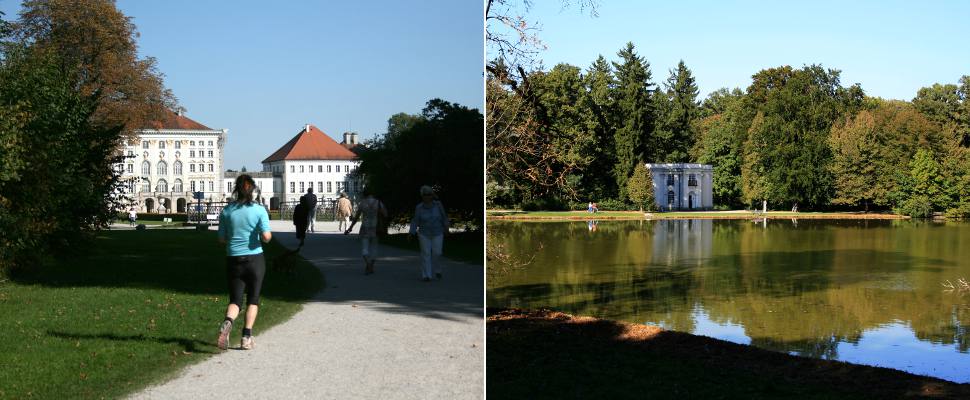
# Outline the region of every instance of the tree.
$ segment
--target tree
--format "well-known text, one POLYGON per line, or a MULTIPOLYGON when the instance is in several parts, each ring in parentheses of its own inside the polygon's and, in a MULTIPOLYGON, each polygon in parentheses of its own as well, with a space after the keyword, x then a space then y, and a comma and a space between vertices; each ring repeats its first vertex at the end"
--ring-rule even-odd
POLYGON ((75 79, 77 71, 69 68, 59 54, 43 49, 14 45, 4 47, 0 63, 0 166, 0 237, 0 274, 39 266, 43 255, 60 254, 79 243, 91 238, 94 230, 106 226, 121 199, 113 196, 121 171, 112 166, 123 158, 115 153, 120 143, 120 127, 105 128, 92 125, 91 117, 98 106, 92 97, 78 93, 75 79))
POLYGON ((642 213, 645 204, 648 210, 652 210, 655 204, 653 179, 645 164, 639 163, 635 168, 633 173, 627 182, 627 193, 631 201, 638 206, 642 213))
POLYGON ((940 172, 940 167, 930 150, 922 148, 917 151, 909 165, 909 175, 903 184, 906 197, 896 211, 900 213, 916 217, 930 217, 933 212, 942 210, 949 206, 949 199, 945 191, 945 182, 940 172))
POLYGON ((139 33, 130 18, 119 11, 112 0, 25 0, 20 19, 14 23, 15 36, 24 44, 36 49, 56 53, 64 66, 71 66, 74 74, 71 78, 81 95, 93 98, 97 106, 91 118, 95 125, 105 127, 124 126, 124 132, 131 134, 137 129, 147 127, 149 122, 157 120, 165 111, 178 108, 175 97, 163 84, 163 76, 157 69, 156 60, 151 57, 139 59, 136 41, 139 33))
POLYGON ((689 152, 693 145, 694 135, 692 131, 692 123, 697 119, 699 112, 699 105, 697 101, 698 89, 691 72, 681 59, 676 69, 670 71, 670 75, 665 85, 665 91, 656 92, 658 121, 655 136, 659 148, 656 157, 656 161, 673 162, 689 162, 689 152))
POLYGON ((614 94, 617 104, 617 123, 614 138, 616 162, 612 173, 621 192, 621 197, 625 197, 626 181, 631 175, 636 164, 645 160, 647 149, 656 149, 656 144, 652 135, 654 129, 655 115, 650 93, 652 89, 651 76, 648 61, 637 55, 633 43, 629 42, 618 53, 621 62, 613 62, 616 79, 614 94))
POLYGON ((594 140, 594 156, 583 176, 584 194, 591 198, 605 199, 616 198, 618 193, 612 173, 613 168, 616 163, 616 148, 614 138, 616 111, 616 102, 612 95, 616 84, 610 64, 601 54, 587 70, 584 76, 585 96, 586 107, 591 114, 589 122, 594 140))
POLYGON ((384 201, 393 222, 404 223, 410 218, 414 206, 419 200, 418 189, 423 185, 432 186, 447 208, 450 217, 480 228, 483 222, 483 211, 480 203, 484 196, 481 174, 482 157, 481 146, 481 128, 484 122, 480 111, 438 99, 432 99, 426 104, 419 121, 408 129, 391 136, 385 135, 372 141, 360 154, 361 163, 358 171, 363 177, 367 188, 384 201))

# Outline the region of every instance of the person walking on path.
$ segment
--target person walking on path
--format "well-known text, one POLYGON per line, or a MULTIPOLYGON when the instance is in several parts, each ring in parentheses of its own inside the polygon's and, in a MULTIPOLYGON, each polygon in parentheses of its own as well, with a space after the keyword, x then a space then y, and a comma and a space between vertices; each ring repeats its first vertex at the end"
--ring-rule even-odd
POLYGON ((316 207, 318 203, 317 196, 313 192, 312 184, 308 189, 306 194, 300 198, 302 202, 305 197, 306 199, 306 203, 308 208, 307 213, 308 224, 310 232, 315 232, 314 227, 315 218, 316 214, 316 207))
POLYGON ((306 233, 309 223, 307 198, 306 196, 302 196, 298 205, 294 208, 293 215, 293 222, 295 227, 297 240, 299 238, 299 247, 303 246, 305 241, 306 233))
POLYGON ((374 273, 374 264, 378 258, 377 249, 378 242, 377 235, 379 218, 387 218, 388 214, 386 209, 381 201, 375 198, 369 188, 365 188, 362 193, 364 197, 358 205, 357 210, 350 225, 344 233, 345 235, 350 233, 358 221, 361 221, 361 226, 359 231, 359 235, 361 242, 362 254, 365 264, 365 276, 374 273))
POLYGON ((351 215, 353 215, 353 210, 352 205, 345 192, 341 192, 337 204, 336 216, 338 221, 338 231, 343 231, 347 227, 349 227, 349 220, 351 215))
POLYGON ((422 265, 422 279, 427 282, 431 280, 433 271, 436 279, 442 279, 441 266, 437 259, 442 255, 443 237, 448 231, 449 227, 448 218, 440 201, 436 200, 433 189, 426 185, 420 188, 420 194, 423 200, 415 208, 414 215, 410 224, 409 235, 418 235, 422 265))
POLYGON ((137 213, 134 207, 131 207, 128 212, 128 217, 130 225, 131 226, 135 226, 136 224, 137 217, 137 213))
POLYGON ((252 331, 258 312, 260 301, 260 292, 265 271, 265 261, 261 242, 268 243, 272 237, 269 225, 269 218, 265 208, 253 203, 253 189, 257 186, 251 175, 243 174, 236 178, 233 194, 235 200, 226 206, 220 214, 218 236, 219 242, 226 244, 226 274, 229 291, 229 303, 217 340, 217 346, 223 350, 227 349, 233 323, 240 311, 244 290, 246 295, 247 308, 244 327, 240 344, 240 349, 249 350, 254 349, 254 341, 252 337, 252 331))

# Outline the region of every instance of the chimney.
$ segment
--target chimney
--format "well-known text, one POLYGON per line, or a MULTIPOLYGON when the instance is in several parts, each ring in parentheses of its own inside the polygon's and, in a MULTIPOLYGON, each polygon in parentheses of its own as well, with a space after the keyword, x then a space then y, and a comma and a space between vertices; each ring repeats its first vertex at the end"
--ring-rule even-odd
POLYGON ((307 132, 311 131, 310 130, 310 124, 306 124, 305 127, 304 131, 307 132))
POLYGON ((359 135, 355 132, 354 131, 351 135, 351 144, 355 144, 354 145, 358 144, 357 138, 358 136, 359 135))
POLYGON ((183 112, 181 108, 180 108, 177 110, 177 114, 178 116, 182 116, 183 114, 183 112))
POLYGON ((343 135, 343 143, 346 144, 352 144, 352 133, 350 132, 344 132, 343 135))

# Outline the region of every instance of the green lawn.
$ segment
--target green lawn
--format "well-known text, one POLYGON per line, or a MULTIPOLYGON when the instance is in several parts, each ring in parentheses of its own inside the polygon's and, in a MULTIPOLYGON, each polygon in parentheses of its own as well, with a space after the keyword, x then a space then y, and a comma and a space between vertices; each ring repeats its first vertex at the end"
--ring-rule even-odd
MULTIPOLYGON (((199 361, 219 351, 214 345, 218 325, 223 318, 227 302, 223 247, 217 243, 214 231, 179 230, 151 230, 147 231, 107 231, 98 236, 88 252, 52 262, 38 272, 0 283, 0 398, 112 398, 121 396, 173 375, 182 367, 199 361)), ((323 279, 317 268, 301 260, 294 275, 275 273, 269 264, 263 288, 263 302, 255 329, 256 334, 287 319, 302 308, 301 303, 323 288, 323 279)), ((275 241, 266 246, 267 262, 284 250, 275 241)), ((241 325, 237 325, 233 340, 238 341, 241 325)))
MULTIPOLYGON (((472 232, 452 233, 444 237, 443 248, 443 256, 456 261, 478 264, 482 264, 484 259, 483 245, 484 245, 482 232, 472 232)), ((409 239, 407 234, 392 234, 381 238, 381 244, 404 249, 419 251, 419 244, 417 238, 409 239)))

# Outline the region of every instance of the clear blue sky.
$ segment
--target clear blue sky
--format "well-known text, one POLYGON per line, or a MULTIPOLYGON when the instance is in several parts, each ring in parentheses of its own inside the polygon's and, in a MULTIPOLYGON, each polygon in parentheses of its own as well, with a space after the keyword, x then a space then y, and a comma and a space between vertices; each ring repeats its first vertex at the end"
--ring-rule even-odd
MULTIPOLYGON (((141 54, 156 57, 166 83, 187 110, 187 116, 210 127, 230 129, 224 159, 226 168, 260 170, 260 162, 297 133, 305 123, 312 123, 339 141, 346 130, 358 131, 363 140, 386 131, 387 118, 398 112, 419 113, 429 99, 437 97, 483 111, 483 60, 482 23, 483 5, 478 1, 435 0, 416 2, 392 1, 204 1, 170 0, 162 1, 118 0, 118 7, 135 22, 141 35, 139 42, 141 54)), ((15 19, 20 8, 20 1, 0 0, 0 10, 6 13, 5 19, 15 19)))
POLYGON ((586 69, 599 54, 615 61, 617 51, 629 41, 634 43, 639 54, 650 62, 654 82, 664 81, 681 58, 697 78, 701 98, 721 87, 748 87, 753 74, 762 69, 784 65, 796 67, 815 63, 841 70, 842 84, 860 83, 868 95, 889 98, 911 100, 919 88, 937 83, 956 83, 960 76, 970 74, 970 1, 649 1, 600 0, 597 17, 581 14, 577 8, 562 9, 561 1, 540 1, 525 15, 529 21, 538 21, 542 29, 538 34, 549 48, 540 54, 545 69, 563 61, 586 69))

